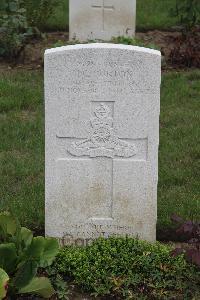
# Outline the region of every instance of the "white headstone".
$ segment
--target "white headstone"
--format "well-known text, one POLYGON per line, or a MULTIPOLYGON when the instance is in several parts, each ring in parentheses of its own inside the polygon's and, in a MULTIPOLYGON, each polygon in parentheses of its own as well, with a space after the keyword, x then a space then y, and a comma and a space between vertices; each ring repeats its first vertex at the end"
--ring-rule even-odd
POLYGON ((45 87, 46 111, 46 235, 62 238, 65 243, 87 244, 91 240, 100 236, 123 235, 138 236, 143 239, 154 241, 156 237, 158 161, 159 127, 161 64, 160 52, 139 47, 110 44, 84 44, 57 48, 47 50, 45 54, 45 87))
POLYGON ((74 0, 70 0, 69 9, 69 21, 70 40, 74 40, 73 39, 82 41, 93 40, 104 40, 109 41, 113 37, 124 36, 128 36, 133 37, 135 34, 136 3, 136 0, 74 0))

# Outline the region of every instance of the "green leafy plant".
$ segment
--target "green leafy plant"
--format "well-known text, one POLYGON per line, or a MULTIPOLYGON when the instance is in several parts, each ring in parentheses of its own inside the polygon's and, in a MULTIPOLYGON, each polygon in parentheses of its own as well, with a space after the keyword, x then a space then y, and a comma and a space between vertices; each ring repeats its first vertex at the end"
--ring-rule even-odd
POLYGON ((46 267, 46 271, 52 283, 54 288, 55 288, 56 295, 59 300, 67 300, 69 299, 69 295, 70 293, 68 285, 66 281, 58 274, 57 275, 57 270, 53 267, 52 266, 47 268, 46 267))
POLYGON ((24 3, 24 4, 26 11, 26 15, 29 25, 41 29, 44 27, 45 23, 47 20, 53 13, 55 9, 61 2, 58 0, 26 0, 24 3))
POLYGON ((32 36, 34 30, 30 27, 28 25, 26 17, 26 10, 22 6, 22 0, 1 0, 0 5, 0 56, 10 57, 17 57, 22 50, 25 44, 28 37, 32 36))
POLYGON ((0 3, 0 56, 11 58, 16 58, 22 52, 30 37, 34 35, 41 35, 39 29, 41 29, 43 24, 52 14, 54 10, 55 6, 57 6, 59 2, 58 0, 1 0, 0 3))
POLYGON ((175 7, 170 10, 172 16, 177 17, 179 18, 179 22, 183 25, 185 31, 191 31, 191 29, 195 26, 200 23, 200 1, 198 0, 176 0, 175 7))
POLYGON ((90 292, 94 295, 109 296, 122 299, 198 299, 200 296, 200 273, 196 267, 186 262, 183 255, 175 257, 171 256, 171 247, 157 243, 153 244, 135 239, 127 238, 116 238, 112 237, 107 239, 100 238, 91 245, 84 248, 80 247, 66 247, 60 251, 55 262, 54 266, 61 275, 70 277, 83 289, 90 292))
POLYGON ((33 237, 33 233, 28 229, 24 227, 21 227, 17 220, 14 219, 10 213, 0 213, 0 238, 1 242, 0 247, 0 291, 2 299, 6 293, 5 288, 8 282, 8 288, 7 293, 12 296, 18 294, 22 294, 31 293, 40 295, 45 298, 49 298, 54 292, 54 290, 49 279, 45 277, 37 277, 38 269, 41 268, 45 268, 51 265, 59 249, 58 243, 56 239, 40 237, 42 236, 33 237))
POLYGON ((63 280, 61 276, 57 275, 54 282, 54 286, 56 291, 57 298, 60 300, 67 300, 69 299, 68 295, 69 297, 69 291, 67 283, 63 280))
POLYGON ((5 298, 7 293, 8 285, 9 278, 7 274, 4 270, 0 268, 0 299, 1 299, 5 298))

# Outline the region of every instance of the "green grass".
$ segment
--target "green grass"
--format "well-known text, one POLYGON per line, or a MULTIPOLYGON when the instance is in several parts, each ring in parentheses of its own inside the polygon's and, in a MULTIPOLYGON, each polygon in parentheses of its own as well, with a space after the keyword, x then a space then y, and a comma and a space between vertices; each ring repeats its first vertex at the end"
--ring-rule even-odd
POLYGON ((175 25, 177 25, 177 19, 173 17, 170 16, 170 9, 175 7, 176 0, 137 0, 137 30, 161 29, 167 29, 175 25))
MULTIPOLYGON (((0 149, 0 210, 11 208, 23 224, 33 228, 44 226, 44 133, 43 74, 39 71, 13 71, 0 76, 0 134, 1 138, 0 149)), ((173 212, 188 218, 199 219, 200 213, 199 185, 200 177, 198 166, 200 155, 200 149, 198 145, 200 116, 199 111, 200 85, 199 87, 200 71, 193 71, 186 73, 170 73, 163 75, 161 98, 161 119, 160 142, 159 173, 158 204, 158 228, 170 225, 170 217, 173 212)))
POLYGON ((0 77, 0 134, 1 138, 0 149, 0 193, 1 209, 11 208, 15 214, 19 217, 23 224, 29 225, 33 228, 43 226, 44 222, 44 144, 43 115, 43 99, 42 76, 40 72, 15 72, 12 74, 7 74, 0 77))
MULTIPOLYGON (((177 24, 177 18, 171 17, 169 13, 170 9, 175 7, 175 0, 137 0, 137 30, 161 29, 167 29, 177 24)), ((54 15, 46 22, 45 27, 48 30, 67 30, 69 22, 69 15, 68 0, 61 0, 59 7, 55 11, 54 15)))
POLYGON ((158 205, 158 224, 161 226, 169 224, 169 218, 171 214, 176 213, 188 218, 196 219, 200 219, 200 188, 199 184, 200 180, 199 164, 200 160, 200 145, 198 142, 200 138, 200 129, 199 131, 200 117, 199 103, 200 95, 200 87, 199 83, 200 77, 200 70, 187 73, 174 73, 163 76, 161 104, 161 120, 160 139, 159 174, 158 205))

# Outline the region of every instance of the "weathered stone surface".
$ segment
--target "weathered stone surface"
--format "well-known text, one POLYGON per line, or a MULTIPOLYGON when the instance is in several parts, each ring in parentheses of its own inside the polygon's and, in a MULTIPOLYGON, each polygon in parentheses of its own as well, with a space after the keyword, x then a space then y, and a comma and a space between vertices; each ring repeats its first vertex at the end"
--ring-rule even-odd
POLYGON ((159 51, 130 46, 109 44, 87 44, 48 49, 45 54, 46 144, 46 235, 62 238, 64 243, 86 244, 98 236, 121 235, 137 236, 147 240, 154 241, 156 237, 158 160, 161 60, 159 51))
POLYGON ((69 18, 70 22, 69 28, 70 30, 70 40, 74 39, 82 41, 91 40, 99 40, 97 39, 108 41, 113 37, 122 36, 134 36, 135 34, 136 3, 136 0, 80 0, 70 0, 70 6, 69 10, 70 14, 69 18))

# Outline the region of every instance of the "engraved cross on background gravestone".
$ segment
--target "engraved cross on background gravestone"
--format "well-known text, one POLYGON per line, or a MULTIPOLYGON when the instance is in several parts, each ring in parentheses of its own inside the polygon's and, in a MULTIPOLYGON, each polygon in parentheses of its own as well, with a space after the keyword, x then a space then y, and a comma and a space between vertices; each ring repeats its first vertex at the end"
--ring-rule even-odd
POLYGON ((100 10, 98 11, 102 13, 102 30, 105 30, 105 12, 106 10, 110 10, 113 11, 114 9, 114 5, 106 5, 106 0, 102 0, 102 4, 101 5, 93 4, 92 3, 92 8, 95 9, 100 10))
MULTIPOLYGON (((90 120, 90 132, 87 138, 83 139, 66 137, 70 142, 66 150, 69 155, 77 159, 85 159, 85 157, 89 157, 89 159, 93 159, 93 169, 95 178, 97 178, 91 186, 90 189, 97 189, 96 184, 97 181, 102 182, 101 187, 105 192, 104 194, 98 197, 105 197, 101 202, 103 202, 103 208, 98 210, 101 213, 91 217, 92 220, 107 219, 112 219, 113 193, 113 162, 116 158, 120 159, 131 158, 137 154, 137 149, 135 145, 126 141, 123 139, 118 138, 117 134, 114 129, 113 118, 113 113, 106 102, 92 102, 96 104, 92 112, 93 117, 90 120), (104 173, 103 179, 97 177, 101 174, 104 173), (102 211, 104 215, 101 215, 102 211)), ((114 101, 113 104, 113 112, 114 110, 114 101)))

